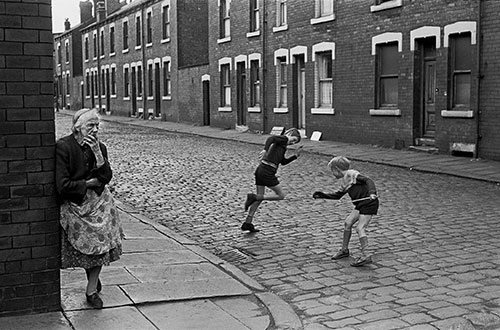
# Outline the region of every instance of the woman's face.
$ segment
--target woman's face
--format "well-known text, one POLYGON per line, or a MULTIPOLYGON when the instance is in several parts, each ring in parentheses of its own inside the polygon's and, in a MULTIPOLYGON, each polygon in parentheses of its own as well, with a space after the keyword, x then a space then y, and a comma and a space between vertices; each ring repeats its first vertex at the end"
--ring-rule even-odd
POLYGON ((91 135, 96 138, 99 130, 99 120, 96 118, 91 118, 84 122, 80 128, 80 132, 83 137, 85 137, 91 135))

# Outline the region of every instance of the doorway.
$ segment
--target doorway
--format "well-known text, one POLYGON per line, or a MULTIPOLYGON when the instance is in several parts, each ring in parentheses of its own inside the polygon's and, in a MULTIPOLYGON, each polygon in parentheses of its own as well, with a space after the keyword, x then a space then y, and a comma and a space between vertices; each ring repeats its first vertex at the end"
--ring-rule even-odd
POLYGON ((208 80, 204 80, 202 84, 203 92, 203 125, 205 126, 209 126, 210 124, 210 81, 208 80))
POLYGON ((237 125, 242 126, 246 126, 246 75, 245 62, 238 62, 237 65, 237 125))
POLYGON ((136 117, 137 115, 137 87, 136 80, 137 76, 136 67, 132 67, 131 74, 131 90, 132 116, 136 117))
POLYGON ((295 56, 294 55, 295 61, 293 69, 293 103, 292 118, 293 126, 299 129, 303 137, 305 137, 306 127, 306 116, 305 93, 305 66, 304 55, 299 55, 295 56))
POLYGON ((160 63, 155 63, 155 69, 154 73, 155 85, 154 95, 155 99, 155 117, 161 117, 161 98, 160 77, 160 63))
MULTIPOLYGON (((420 70, 421 73, 419 85, 420 89, 418 119, 417 125, 419 126, 418 138, 427 144, 433 144, 436 134, 436 114, 435 110, 436 80, 436 43, 435 38, 424 38, 419 43, 419 51, 416 55, 419 62, 420 70)), ((416 143, 419 144, 425 144, 421 143, 416 143)))

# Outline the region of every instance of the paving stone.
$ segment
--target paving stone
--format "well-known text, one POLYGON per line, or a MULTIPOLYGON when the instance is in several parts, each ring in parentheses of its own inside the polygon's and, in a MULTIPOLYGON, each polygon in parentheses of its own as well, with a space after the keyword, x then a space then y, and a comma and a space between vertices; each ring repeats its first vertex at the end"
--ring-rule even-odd
POLYGON ((152 324, 135 308, 125 306, 127 307, 122 307, 104 310, 98 310, 92 309, 88 310, 67 312, 66 314, 75 330, 86 330, 90 329, 95 330, 135 330, 139 329, 144 330, 157 330, 157 328, 152 324))
POLYGON ((21 317, 16 316, 8 317, 2 317, 0 323, 1 323, 0 328, 7 330, 18 330, 16 329, 33 330, 41 329, 48 330, 67 330, 72 328, 69 323, 62 313, 58 312, 51 312, 47 313, 32 315, 24 315, 21 317))
MULTIPOLYGON (((88 309, 93 309, 86 301, 85 294, 85 286, 81 287, 69 288, 61 288, 61 307, 66 311, 70 311, 88 309)), ((119 306, 132 305, 132 302, 118 286, 108 285, 103 287, 100 296, 103 301, 103 305, 105 308, 110 307, 115 307, 119 306)))

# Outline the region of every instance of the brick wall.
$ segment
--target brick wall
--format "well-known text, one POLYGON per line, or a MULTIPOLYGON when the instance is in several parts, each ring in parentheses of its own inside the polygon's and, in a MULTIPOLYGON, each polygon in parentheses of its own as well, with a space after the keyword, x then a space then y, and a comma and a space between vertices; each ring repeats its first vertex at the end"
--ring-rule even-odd
POLYGON ((54 173, 54 154, 55 136, 53 98, 53 78, 51 0, 0 1, 0 316, 15 314, 52 311, 60 309, 59 257, 59 214, 55 196, 54 173))

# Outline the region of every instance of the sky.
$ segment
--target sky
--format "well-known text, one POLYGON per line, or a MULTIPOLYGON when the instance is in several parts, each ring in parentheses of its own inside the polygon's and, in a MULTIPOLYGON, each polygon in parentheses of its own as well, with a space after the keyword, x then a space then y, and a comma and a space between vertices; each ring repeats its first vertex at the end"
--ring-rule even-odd
POLYGON ((69 18, 72 27, 73 27, 80 23, 80 11, 79 6, 80 0, 52 0, 52 18, 53 32, 64 32, 64 24, 65 18, 69 18))

